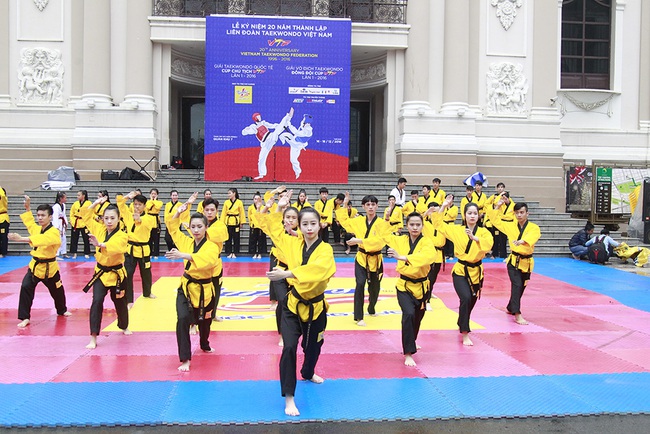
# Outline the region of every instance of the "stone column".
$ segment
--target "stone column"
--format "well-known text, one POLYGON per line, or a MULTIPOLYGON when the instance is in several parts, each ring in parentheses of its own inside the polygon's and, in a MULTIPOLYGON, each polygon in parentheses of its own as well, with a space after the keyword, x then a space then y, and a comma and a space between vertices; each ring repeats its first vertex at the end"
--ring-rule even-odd
POLYGON ((95 0, 91 2, 84 2, 83 19, 83 69, 82 92, 82 104, 91 107, 112 107, 111 88, 111 24, 107 17, 111 16, 111 0, 95 0))
POLYGON ((646 2, 642 2, 640 6, 641 8, 641 17, 640 21, 641 25, 639 70, 641 70, 639 88, 639 111, 640 129, 650 134, 650 75, 646 73, 650 70, 650 5, 646 2))
POLYGON ((0 65, 4 65, 4 67, 0 68, 0 107, 9 107, 11 102, 9 92, 9 75, 11 68, 7 65, 11 65, 9 55, 9 20, 13 18, 9 17, 9 1, 2 1, 0 4, 0 16, 0 20, 3 20, 5 24, 0 30, 0 65))
POLYGON ((429 38, 430 28, 427 24, 430 15, 429 12, 431 6, 429 1, 413 1, 409 3, 407 10, 407 22, 411 24, 408 41, 408 48, 405 53, 405 62, 406 66, 404 74, 404 97, 405 101, 414 102, 420 102, 424 106, 429 107, 429 101, 420 101, 429 96, 429 57, 425 54, 429 53, 430 36, 429 38))
POLYGON ((558 118, 559 114, 551 99, 556 97, 559 84, 557 74, 551 71, 559 71, 559 44, 555 43, 550 45, 550 41, 555 41, 548 36, 557 34, 557 38, 561 38, 559 23, 562 11, 558 12, 558 3, 551 1, 537 1, 532 4, 534 18, 532 31, 533 45, 532 66, 533 70, 530 84, 532 97, 531 118, 535 119, 552 118, 558 118))
POLYGON ((151 2, 142 0, 128 2, 127 24, 126 31, 128 43, 126 47, 126 74, 127 78, 125 89, 125 103, 130 103, 142 108, 155 109, 155 104, 153 98, 153 45, 150 39, 150 26, 147 18, 151 13, 151 2))
POLYGON ((111 94, 115 102, 121 102, 126 94, 127 48, 128 3, 127 0, 110 0, 110 84, 111 94))
POLYGON ((445 19, 444 44, 443 98, 442 113, 456 115, 459 110, 463 112, 468 109, 468 100, 469 96, 468 87, 469 82, 470 24, 470 0, 446 0, 444 13, 445 19))

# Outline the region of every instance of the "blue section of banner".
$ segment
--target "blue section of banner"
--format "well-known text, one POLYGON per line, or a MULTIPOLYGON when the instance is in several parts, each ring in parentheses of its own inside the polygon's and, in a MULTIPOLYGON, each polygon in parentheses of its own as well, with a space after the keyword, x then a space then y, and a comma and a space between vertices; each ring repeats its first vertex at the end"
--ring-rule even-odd
POLYGON ((275 141, 284 130, 299 140, 309 141, 309 149, 347 157, 349 149, 349 102, 350 96, 351 22, 347 20, 257 17, 210 16, 206 18, 206 79, 205 154, 259 146, 265 135, 276 134, 275 141), (300 129, 305 123, 311 124, 311 130, 302 137, 290 128, 300 129), (293 107, 294 112, 290 119, 287 115, 293 107))

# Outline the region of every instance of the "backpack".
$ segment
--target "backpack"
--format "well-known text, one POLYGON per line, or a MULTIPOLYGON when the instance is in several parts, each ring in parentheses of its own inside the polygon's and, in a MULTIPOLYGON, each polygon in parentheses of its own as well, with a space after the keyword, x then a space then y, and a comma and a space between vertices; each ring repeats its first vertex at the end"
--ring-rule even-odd
POLYGON ((588 260, 592 263, 600 264, 604 264, 608 259, 608 253, 605 244, 603 243, 604 237, 598 237, 588 248, 587 254, 588 260))

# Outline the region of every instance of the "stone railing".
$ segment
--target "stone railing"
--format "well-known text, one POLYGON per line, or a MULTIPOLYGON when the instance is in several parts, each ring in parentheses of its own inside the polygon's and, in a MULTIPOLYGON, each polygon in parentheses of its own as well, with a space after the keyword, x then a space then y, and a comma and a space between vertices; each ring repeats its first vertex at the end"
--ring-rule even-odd
POLYGON ((232 14, 255 15, 319 17, 328 18, 349 18, 355 22, 378 23, 389 23, 406 24, 406 9, 408 0, 204 0, 155 0, 153 10, 153 16, 201 17, 213 14, 232 14))

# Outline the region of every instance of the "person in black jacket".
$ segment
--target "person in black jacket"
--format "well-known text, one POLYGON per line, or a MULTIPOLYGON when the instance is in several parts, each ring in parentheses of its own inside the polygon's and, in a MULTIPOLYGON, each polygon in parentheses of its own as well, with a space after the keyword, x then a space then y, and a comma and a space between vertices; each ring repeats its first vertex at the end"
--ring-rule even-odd
POLYGON ((589 222, 587 222, 584 228, 580 230, 574 234, 569 242, 569 248, 571 252, 574 259, 579 260, 583 256, 587 255, 588 248, 584 245, 590 238, 593 233, 594 229, 594 225, 589 222))

